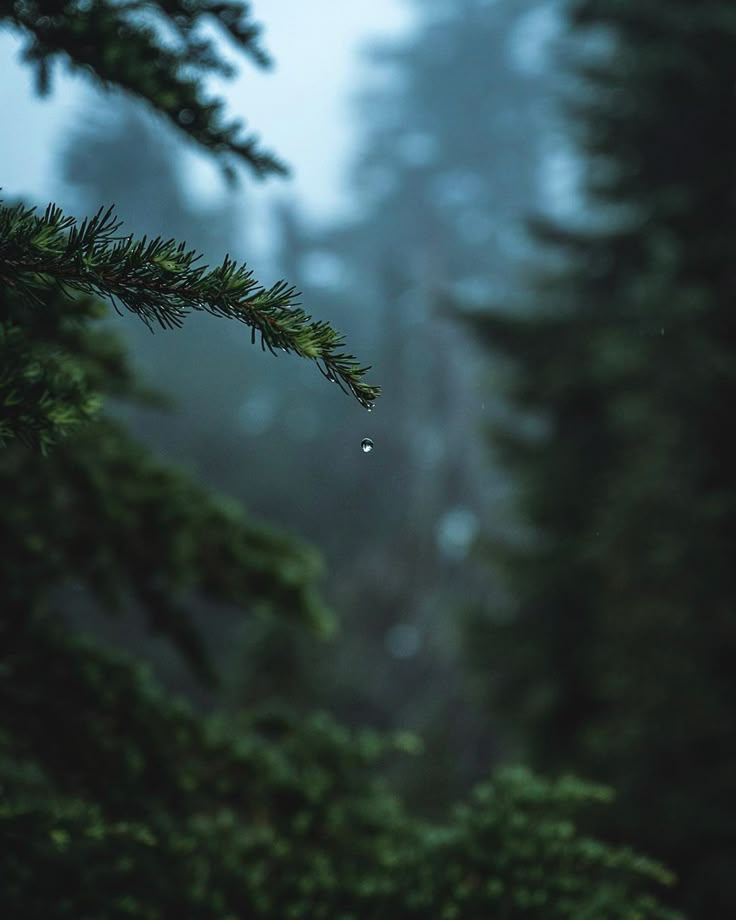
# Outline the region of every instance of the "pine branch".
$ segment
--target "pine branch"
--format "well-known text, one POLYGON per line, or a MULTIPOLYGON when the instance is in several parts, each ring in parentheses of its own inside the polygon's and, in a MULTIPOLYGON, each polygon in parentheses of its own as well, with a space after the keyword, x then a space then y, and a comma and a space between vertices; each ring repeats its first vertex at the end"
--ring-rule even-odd
POLYGON ((325 322, 315 321, 298 305, 296 290, 281 280, 269 288, 260 285, 250 269, 226 256, 221 265, 212 269, 198 264, 201 257, 183 243, 160 238, 136 240, 119 234, 121 225, 110 208, 81 223, 51 205, 41 217, 33 210, 20 205, 10 208, 0 206, 0 280, 29 301, 43 304, 42 294, 52 284, 68 296, 80 293, 100 296, 135 313, 152 329, 156 324, 164 328, 180 327, 190 311, 197 310, 240 321, 251 328, 253 343, 259 335, 262 348, 276 354, 279 349, 314 361, 323 375, 354 396, 365 408, 371 408, 380 390, 362 380, 368 368, 360 366, 355 357, 343 351, 344 338, 325 322))
MULTIPOLYGON (((203 20, 212 19, 237 47, 262 67, 271 62, 258 43, 259 27, 250 21, 248 4, 210 0, 97 0, 93 3, 72 0, 62 3, 45 0, 0 0, 0 25, 5 19, 16 26, 29 38, 24 58, 36 66, 38 91, 47 93, 50 83, 50 66, 57 58, 66 58, 68 65, 93 75, 105 88, 115 86, 147 102, 193 140, 224 158, 248 163, 258 175, 287 172, 286 168, 274 155, 261 149, 255 137, 242 137, 242 123, 225 119, 223 101, 206 95, 202 80, 212 73, 231 78, 235 71, 214 42, 200 34, 203 20)), ((226 170, 232 175, 232 163, 225 162, 226 170)))
POLYGON ((16 439, 45 453, 54 440, 73 431, 96 416, 101 404, 100 394, 92 388, 76 361, 64 350, 53 345, 31 341, 24 330, 10 322, 0 321, 0 449, 16 439))
POLYGON ((7 550, 0 560, 0 582, 4 585, 3 608, 0 612, 0 647, 3 625, 18 603, 25 619, 29 610, 43 608, 57 587, 71 579, 87 588, 102 609, 113 613, 132 598, 139 603, 153 631, 169 638, 201 678, 211 677, 203 644, 191 618, 201 600, 298 621, 321 634, 330 635, 336 623, 320 597, 321 560, 313 549, 247 517, 236 502, 210 493, 187 474, 157 460, 111 420, 101 420, 85 426, 46 457, 17 445, 0 452, 0 493, 3 497, 3 514, 0 518, 0 544, 7 550))

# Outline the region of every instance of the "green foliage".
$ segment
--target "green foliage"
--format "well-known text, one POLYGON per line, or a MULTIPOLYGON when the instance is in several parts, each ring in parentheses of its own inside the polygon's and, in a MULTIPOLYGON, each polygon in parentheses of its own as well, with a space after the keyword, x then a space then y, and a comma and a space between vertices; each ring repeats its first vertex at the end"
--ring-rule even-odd
POLYGON ((16 918, 167 917, 215 918, 238 917, 395 917, 399 918, 495 916, 513 918, 676 918, 644 892, 648 882, 669 882, 669 875, 656 864, 578 834, 572 817, 581 808, 610 798, 606 791, 570 779, 546 783, 523 770, 506 771, 484 785, 442 825, 414 820, 376 778, 379 763, 393 750, 405 749, 411 739, 348 733, 323 714, 294 720, 287 712, 273 709, 234 717, 199 717, 161 692, 146 673, 114 655, 68 637, 39 620, 16 641, 0 672, 0 776, 5 794, 0 810, 0 837, 11 844, 3 863, 4 908, 16 918), (74 743, 69 743, 67 718, 74 711, 74 743))
MULTIPOLYGON (((136 313, 149 325, 180 326, 187 312, 198 309, 246 323, 265 349, 293 352, 314 361, 324 375, 370 407, 380 391, 361 380, 367 369, 342 350, 343 338, 326 323, 312 320, 295 302, 295 289, 281 280, 267 289, 257 283, 250 270, 226 257, 220 265, 208 271, 185 244, 159 238, 138 240, 117 234, 121 227, 110 209, 79 223, 51 204, 40 217, 33 208, 0 206, 0 277, 5 295, 10 291, 36 309, 49 312, 70 309, 65 297, 80 294, 99 296, 136 313)), ((107 86, 117 87, 142 100, 180 127, 190 138, 217 155, 226 170, 232 172, 234 161, 245 162, 260 173, 283 170, 273 157, 260 151, 253 140, 240 140, 240 125, 223 121, 223 102, 207 98, 202 85, 206 74, 232 75, 232 68, 202 29, 203 22, 214 20, 240 50, 262 65, 269 61, 257 41, 259 29, 250 22, 247 4, 201 0, 171 3, 139 2, 60 3, 27 0, 0 1, 0 18, 21 29, 28 38, 26 58, 37 65, 41 88, 47 87, 49 62, 60 55, 107 86)), ((0 380, 0 440, 17 437, 44 448, 94 413, 99 398, 74 362, 42 345, 38 350, 26 336, 3 326, 2 344, 8 364, 0 380), (18 388, 24 389, 24 409, 18 410, 18 388)), ((15 323, 22 326, 30 319, 21 311, 16 311, 15 323)))
POLYGON ((332 621, 315 590, 322 566, 316 552, 266 527, 248 521, 237 504, 215 497, 188 476, 152 458, 114 423, 102 420, 60 446, 46 459, 24 448, 5 449, 0 460, 0 493, 4 498, 4 513, 0 531, 5 549, 0 566, 7 605, 0 623, 9 619, 15 608, 44 606, 56 587, 70 578, 89 589, 103 607, 115 612, 132 599, 142 606, 154 631, 173 639, 202 676, 210 676, 207 661, 189 611, 203 595, 213 602, 247 608, 254 604, 263 611, 297 618, 318 630, 331 631, 332 621))
POLYGON ((732 4, 603 1, 570 3, 571 21, 592 30, 579 33, 575 50, 580 80, 568 94, 584 156, 588 213, 570 227, 539 221, 534 230, 556 268, 538 278, 535 310, 498 311, 477 318, 477 330, 505 364, 514 409, 492 432, 493 446, 513 476, 528 537, 516 546, 489 544, 492 562, 514 599, 506 611, 486 611, 474 618, 468 644, 479 674, 494 673, 489 705, 505 718, 507 730, 540 767, 575 769, 614 785, 620 802, 598 825, 668 860, 682 880, 680 903, 699 917, 732 916, 736 911, 733 860, 736 838, 729 817, 736 805, 736 732, 732 660, 735 653, 733 568, 736 450, 729 414, 736 392, 735 328, 733 323, 734 201, 736 44, 732 4))
POLYGON ((131 0, 71 0, 62 4, 48 0, 0 0, 0 19, 18 28, 27 39, 24 57, 36 67, 38 88, 44 93, 49 89, 51 64, 62 57, 69 66, 81 70, 105 88, 118 87, 144 101, 199 145, 218 155, 231 175, 236 162, 245 162, 259 175, 285 172, 285 168, 273 155, 261 150, 255 138, 242 138, 242 123, 225 120, 223 101, 206 95, 203 84, 208 73, 230 78, 235 71, 211 36, 204 35, 202 27, 213 21, 241 53, 247 54, 257 65, 266 66, 270 60, 258 42, 259 28, 250 20, 248 3, 212 0, 187 0, 162 2, 131 0))
POLYGON ((140 385, 133 376, 123 346, 114 335, 99 322, 106 312, 104 305, 94 298, 82 295, 67 301, 63 310, 29 308, 13 289, 4 289, 0 294, 0 305, 4 318, 0 326, 0 399, 3 405, 0 429, 0 443, 4 446, 16 438, 45 452, 56 439, 82 423, 98 417, 104 394, 116 398, 131 398, 148 406, 161 406, 165 404, 159 395, 140 385))
POLYGON ((45 453, 54 434, 72 427, 95 416, 100 405, 101 399, 88 388, 77 363, 57 347, 37 344, 33 346, 22 329, 9 322, 0 324, 0 398, 2 402, 2 417, 0 421, 0 445, 4 446, 16 437, 29 444, 36 444, 45 453))
POLYGON ((99 321, 105 312, 98 300, 86 295, 68 301, 64 310, 47 309, 45 304, 30 308, 16 292, 0 296, 12 333, 5 351, 22 350, 17 360, 5 364, 0 392, 13 396, 5 412, 11 434, 20 434, 32 444, 9 443, 0 455, 0 489, 4 511, 0 528, 0 541, 7 550, 0 560, 4 602, 0 618, 0 632, 9 635, 26 612, 45 608, 60 587, 71 582, 86 589, 102 608, 112 613, 135 604, 144 611, 152 631, 173 640, 202 679, 213 680, 211 663, 191 617, 204 597, 215 604, 254 609, 300 621, 319 632, 330 632, 335 626, 316 589, 323 568, 315 551, 265 526, 248 520, 236 503, 208 492, 183 471, 165 465, 130 438, 120 424, 107 417, 89 423, 81 412, 90 402, 95 408, 101 395, 155 404, 158 397, 136 383, 119 340, 99 321), (32 449, 76 428, 75 436, 63 439, 47 457, 32 449), (38 365, 44 374, 36 386, 26 375, 38 365), (65 400, 69 391, 78 403, 65 400))
MULTIPOLYGON (((33 210, 19 205, 12 208, 0 208, 0 276, 20 300, 26 300, 36 310, 64 309, 62 297, 79 293, 104 297, 138 315, 151 329, 154 323, 165 329, 180 326, 189 311, 199 310, 247 324, 251 329, 253 342, 258 334, 262 345, 276 355, 276 348, 313 360, 325 377, 351 393, 366 407, 371 406, 379 391, 361 380, 366 370, 352 356, 340 352, 344 339, 326 323, 315 322, 295 304, 295 290, 281 281, 267 289, 260 286, 246 266, 236 264, 226 256, 221 265, 211 270, 199 265, 197 253, 172 240, 138 240, 117 234, 121 227, 110 209, 79 223, 51 205, 41 218, 33 210)), ((56 400, 63 405, 50 414, 46 407, 43 388, 38 397, 38 409, 23 426, 21 416, 12 416, 14 377, 6 382, 9 392, 4 401, 13 418, 5 424, 5 430, 32 440, 34 434, 45 443, 54 431, 89 413, 81 392, 78 371, 70 366, 64 382, 70 398, 66 405, 60 392, 56 400)), ((20 365, 14 374, 34 382, 41 373, 28 353, 26 366, 20 365)), ((15 347, 16 364, 23 350, 15 347)), ((47 369, 61 376, 61 368, 47 369)))

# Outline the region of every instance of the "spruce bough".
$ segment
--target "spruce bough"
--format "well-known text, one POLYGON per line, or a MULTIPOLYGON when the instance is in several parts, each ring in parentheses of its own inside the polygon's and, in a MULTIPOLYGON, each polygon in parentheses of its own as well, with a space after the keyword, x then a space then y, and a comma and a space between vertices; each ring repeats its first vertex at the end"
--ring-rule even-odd
MULTIPOLYGON (((277 355, 279 349, 314 361, 322 374, 369 409, 380 389, 365 382, 366 368, 344 349, 344 338, 327 323, 313 319, 299 306, 295 289, 283 280, 267 288, 255 279, 251 270, 226 256, 218 267, 203 266, 197 253, 174 239, 136 239, 121 234, 122 227, 111 208, 79 222, 51 204, 42 215, 23 205, 8 206, 0 201, 0 282, 7 295, 0 326, 0 444, 16 437, 43 450, 93 416, 101 400, 73 358, 32 338, 38 322, 32 312, 61 313, 70 310, 69 298, 90 294, 137 314, 151 329, 179 327, 189 312, 198 310, 241 322, 251 328, 251 338, 277 355), (24 405, 19 409, 19 393, 24 393, 24 405)), ((186 139, 214 155, 228 177, 235 179, 237 165, 246 166, 259 177, 287 172, 283 163, 244 133, 242 123, 225 119, 223 101, 207 95, 203 80, 212 73, 231 78, 235 71, 206 27, 214 23, 229 42, 261 68, 271 61, 259 42, 260 28, 252 21, 247 3, 183 0, 175 3, 71 0, 63 4, 33 0, 0 0, 0 20, 18 31, 25 41, 24 58, 36 68, 38 90, 44 94, 50 87, 52 66, 61 60, 73 71, 81 70, 106 91, 121 91, 149 106, 186 139)))
POLYGON ((199 264, 201 257, 183 243, 159 238, 134 240, 132 236, 120 235, 121 223, 116 220, 112 208, 98 211, 95 217, 79 222, 51 204, 41 217, 33 209, 19 205, 0 209, 0 280, 43 310, 49 287, 69 296, 79 293, 101 296, 135 313, 150 327, 172 328, 181 326, 189 311, 198 310, 240 321, 251 328, 253 342, 258 335, 262 346, 275 354, 277 348, 313 360, 324 375, 350 393, 365 407, 370 407, 380 391, 362 380, 368 368, 360 366, 354 357, 341 351, 345 340, 326 323, 314 320, 297 305, 295 289, 281 280, 267 289, 256 281, 251 270, 227 257, 213 270, 199 264))

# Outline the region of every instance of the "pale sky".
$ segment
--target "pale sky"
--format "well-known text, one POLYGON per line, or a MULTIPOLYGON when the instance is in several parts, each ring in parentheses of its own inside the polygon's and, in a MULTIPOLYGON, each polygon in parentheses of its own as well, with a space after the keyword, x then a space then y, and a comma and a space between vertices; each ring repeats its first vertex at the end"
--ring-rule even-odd
MULTIPOLYGON (((231 82, 216 85, 228 98, 232 116, 245 118, 249 129, 259 134, 265 146, 276 151, 292 168, 292 178, 286 182, 275 179, 249 187, 249 199, 252 194, 263 204, 269 197, 293 193, 312 217, 326 221, 348 210, 343 179, 353 148, 355 123, 350 112, 350 100, 366 73, 359 51, 367 42, 401 35, 411 28, 412 12, 406 0, 257 0, 252 5, 254 17, 265 26, 264 43, 276 61, 276 68, 263 73, 243 60, 240 76, 231 82)), ((88 84, 82 76, 68 76, 57 67, 52 97, 42 100, 34 95, 32 71, 17 60, 21 42, 8 30, 0 30, 0 108, 3 112, 4 135, 0 144, 0 186, 7 197, 24 195, 38 199, 53 199, 56 190, 55 159, 65 128, 72 124, 84 106, 95 102, 84 89, 88 84)), ((215 181, 205 164, 193 171, 202 191, 215 181)))

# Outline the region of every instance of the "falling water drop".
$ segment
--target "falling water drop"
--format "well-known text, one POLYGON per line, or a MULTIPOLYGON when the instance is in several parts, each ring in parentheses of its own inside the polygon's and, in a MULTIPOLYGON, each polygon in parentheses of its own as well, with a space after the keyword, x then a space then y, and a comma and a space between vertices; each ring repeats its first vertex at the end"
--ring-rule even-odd
POLYGON ((362 452, 367 453, 372 451, 374 445, 372 440, 369 438, 364 438, 361 443, 362 452))

